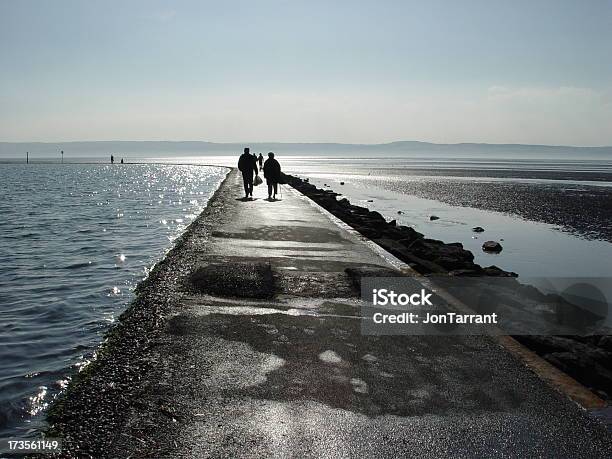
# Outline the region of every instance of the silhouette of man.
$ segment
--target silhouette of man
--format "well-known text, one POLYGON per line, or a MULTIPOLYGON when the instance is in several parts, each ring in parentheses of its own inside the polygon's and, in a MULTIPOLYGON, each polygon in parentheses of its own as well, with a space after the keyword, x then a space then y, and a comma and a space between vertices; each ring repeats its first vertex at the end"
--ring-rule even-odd
POLYGON ((111 164, 114 164, 114 157, 115 156, 111 155, 110 160, 111 160, 111 164))
POLYGON ((262 169, 263 165, 264 158, 263 157, 262 153, 259 153, 258 160, 258 162, 260 170, 262 169))
POLYGON ((268 199, 275 200, 276 198, 278 183, 280 182, 281 174, 281 168, 279 163, 274 157, 274 153, 269 151, 268 157, 263 166, 264 176, 266 179, 268 187, 268 199))
POLYGON ((240 157, 238 163, 238 168, 242 174, 245 193, 246 198, 252 197, 253 189, 253 173, 258 176, 258 170, 256 162, 256 158, 250 154, 250 148, 244 148, 244 153, 240 157))

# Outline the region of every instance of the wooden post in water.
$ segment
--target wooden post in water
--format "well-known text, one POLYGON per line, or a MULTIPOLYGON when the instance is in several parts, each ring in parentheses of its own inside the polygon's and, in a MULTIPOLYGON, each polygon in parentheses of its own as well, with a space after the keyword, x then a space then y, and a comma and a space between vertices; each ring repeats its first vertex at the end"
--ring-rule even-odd
POLYGON ((62 149, 61 154, 61 162, 63 165, 64 152, 62 149))
POLYGON ((29 152, 26 152, 26 164, 29 164, 29 152))

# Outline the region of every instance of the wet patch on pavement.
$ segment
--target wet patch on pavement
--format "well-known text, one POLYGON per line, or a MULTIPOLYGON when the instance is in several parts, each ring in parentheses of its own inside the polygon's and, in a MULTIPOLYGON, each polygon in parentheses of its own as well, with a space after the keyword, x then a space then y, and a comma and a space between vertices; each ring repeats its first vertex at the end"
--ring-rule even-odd
POLYGON ((195 289, 203 293, 225 296, 253 298, 271 298, 274 294, 274 280, 270 264, 261 262, 255 263, 240 263, 236 262, 229 264, 210 264, 198 267, 189 278, 195 289))

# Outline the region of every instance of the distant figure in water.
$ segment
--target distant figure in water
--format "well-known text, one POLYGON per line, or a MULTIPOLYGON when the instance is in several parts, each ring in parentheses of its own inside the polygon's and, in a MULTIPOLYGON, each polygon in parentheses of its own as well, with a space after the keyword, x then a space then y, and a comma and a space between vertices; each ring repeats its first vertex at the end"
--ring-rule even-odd
POLYGON ((114 157, 111 153, 110 162, 111 160, 111 164, 114 164, 114 157))
POLYGON ((124 161, 122 157, 120 163, 123 164, 124 164, 124 161))
POLYGON ((279 163, 274 157, 274 153, 269 151, 268 157, 263 166, 264 176, 266 179, 268 187, 268 199, 272 200, 276 199, 277 190, 281 177, 281 168, 279 163))
POLYGON ((263 165, 264 158, 263 157, 262 153, 260 153, 258 157, 258 162, 260 170, 262 169, 263 165))
POLYGON ((256 157, 250 154, 250 148, 244 148, 244 153, 240 157, 238 163, 238 168, 242 174, 245 193, 246 198, 252 197, 253 189, 253 174, 258 175, 258 170, 256 162, 256 157))

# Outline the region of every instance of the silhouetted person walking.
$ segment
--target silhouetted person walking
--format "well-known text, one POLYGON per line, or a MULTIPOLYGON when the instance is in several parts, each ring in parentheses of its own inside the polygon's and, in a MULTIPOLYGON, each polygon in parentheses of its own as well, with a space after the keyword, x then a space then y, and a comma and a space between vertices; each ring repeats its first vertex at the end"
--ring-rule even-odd
POLYGON ((110 158, 111 164, 114 164, 114 157, 112 154, 110 158))
POLYGON ((264 158, 263 157, 262 153, 260 153, 258 157, 258 162, 260 170, 262 169, 263 165, 264 158))
POLYGON ((238 163, 238 168, 242 174, 245 192, 245 197, 247 198, 250 196, 252 199, 253 187, 253 173, 258 174, 258 170, 255 156, 250 154, 249 148, 244 148, 244 153, 240 157, 238 163))
POLYGON ((268 187, 268 199, 276 199, 277 190, 281 177, 281 168, 279 163, 274 157, 274 153, 269 151, 268 157, 263 166, 264 176, 266 179, 268 187))

